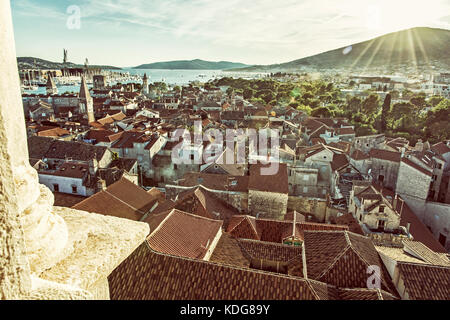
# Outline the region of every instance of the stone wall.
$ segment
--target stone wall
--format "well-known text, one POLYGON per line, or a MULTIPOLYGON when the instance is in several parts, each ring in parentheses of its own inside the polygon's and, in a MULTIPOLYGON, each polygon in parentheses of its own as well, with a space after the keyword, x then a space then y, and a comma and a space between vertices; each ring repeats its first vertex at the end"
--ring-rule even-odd
POLYGON ((402 162, 400 164, 397 182, 396 192, 401 195, 406 195, 406 196, 425 200, 427 198, 431 181, 431 176, 429 176, 408 165, 402 162))
POLYGON ((372 158, 368 168, 371 168, 371 174, 376 180, 380 181, 380 176, 384 176, 383 182, 383 186, 388 188, 394 190, 396 186, 399 167, 399 163, 391 161, 373 158, 372 158))
POLYGON ((423 222, 430 227, 432 232, 436 239, 439 239, 439 236, 442 235, 446 237, 446 242, 444 246, 447 251, 450 252, 450 204, 446 204, 434 202, 426 202, 424 218, 423 222))
POLYGON ((435 202, 428 202, 422 199, 415 198, 400 194, 401 196, 416 215, 431 231, 436 239, 439 239, 440 233, 447 238, 446 240, 445 249, 450 253, 450 204, 447 204, 435 202))
POLYGON ((13 173, 14 167, 28 163, 28 155, 25 124, 21 95, 13 31, 10 6, 10 1, 0 1, 0 49, 0 103, 0 141, 1 145, 0 152, 0 299, 17 299, 31 289, 31 281, 29 265, 26 256, 26 251, 23 231, 20 220, 18 204, 19 195, 16 191, 13 173))
POLYGON ((288 202, 288 212, 294 211, 294 210, 298 212, 311 214, 319 222, 326 222, 327 210, 327 201, 324 199, 309 198, 299 197, 289 197, 288 202))
POLYGON ((258 216, 259 218, 263 218, 280 220, 284 220, 284 217, 287 212, 288 195, 286 194, 270 192, 266 192, 254 190, 249 190, 248 205, 249 213, 254 216, 258 216))

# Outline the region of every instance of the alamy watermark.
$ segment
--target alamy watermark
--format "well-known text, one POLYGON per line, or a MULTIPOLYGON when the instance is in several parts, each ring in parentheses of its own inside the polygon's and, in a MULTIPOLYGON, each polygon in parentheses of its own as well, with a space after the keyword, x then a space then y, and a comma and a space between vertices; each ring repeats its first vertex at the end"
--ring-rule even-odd
POLYGON ((202 164, 206 163, 229 164, 251 164, 262 163, 261 175, 277 175, 279 167, 279 153, 280 139, 279 130, 270 128, 257 130, 248 128, 246 129, 226 129, 225 134, 225 140, 222 132, 218 129, 209 129, 203 132, 201 121, 194 121, 193 134, 187 129, 176 129, 171 136, 173 142, 181 141, 173 148, 171 157, 174 164, 202 164), (204 146, 206 141, 207 147, 204 146))
POLYGON ((367 288, 370 289, 381 289, 381 271, 379 266, 375 265, 371 265, 370 267, 369 265, 366 272, 369 276, 367 280, 367 288))
POLYGON ((72 5, 67 8, 66 13, 69 14, 68 19, 67 17, 66 25, 69 30, 80 29, 81 27, 81 10, 79 6, 75 5, 72 5))

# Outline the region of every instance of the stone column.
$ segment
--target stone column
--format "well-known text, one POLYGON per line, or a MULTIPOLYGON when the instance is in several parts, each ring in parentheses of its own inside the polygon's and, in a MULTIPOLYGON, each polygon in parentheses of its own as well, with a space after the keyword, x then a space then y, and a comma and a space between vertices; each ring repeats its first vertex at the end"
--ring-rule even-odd
POLYGON ((28 157, 23 110, 21 98, 20 83, 17 66, 10 5, 9 1, 0 1, 0 49, 0 98, 0 299, 17 299, 31 289, 30 271, 25 252, 24 236, 20 221, 20 212, 18 206, 17 197, 13 174, 14 167, 22 165, 28 161, 28 157))

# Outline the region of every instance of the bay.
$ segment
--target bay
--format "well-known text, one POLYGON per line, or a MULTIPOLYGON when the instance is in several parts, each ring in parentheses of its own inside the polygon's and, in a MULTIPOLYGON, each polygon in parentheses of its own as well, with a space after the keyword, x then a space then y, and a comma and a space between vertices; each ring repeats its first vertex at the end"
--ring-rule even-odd
MULTIPOLYGON (((149 83, 158 82, 164 82, 170 85, 186 85, 191 82, 196 81, 204 83, 214 79, 218 79, 226 77, 249 79, 261 78, 267 75, 267 73, 245 72, 232 72, 220 70, 176 70, 154 69, 142 69, 124 68, 120 70, 110 70, 119 73, 128 73, 132 76, 142 76, 146 73, 149 78, 149 83)), ((79 93, 79 86, 58 85, 58 93, 63 94, 67 92, 72 92, 79 93)), ((23 91, 28 94, 46 94, 46 87, 39 87, 38 90, 31 91, 27 90, 23 91)), ((124 83, 131 82, 129 81, 121 81, 124 83)), ((92 87, 92 84, 87 86, 92 87)))

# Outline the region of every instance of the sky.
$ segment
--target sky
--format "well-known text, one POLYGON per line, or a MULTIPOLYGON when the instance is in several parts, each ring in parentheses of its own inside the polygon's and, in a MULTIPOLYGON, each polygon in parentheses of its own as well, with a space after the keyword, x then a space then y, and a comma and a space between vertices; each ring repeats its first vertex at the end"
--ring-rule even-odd
POLYGON ((11 0, 17 55, 37 57, 48 60, 63 62, 63 48, 68 49, 68 61, 82 64, 87 57, 90 64, 98 64, 128 67, 147 63, 163 61, 200 59, 212 61, 230 61, 251 64, 270 64, 286 62, 367 40, 383 34, 413 27, 422 26, 450 29, 450 0, 251 0, 11 0))

